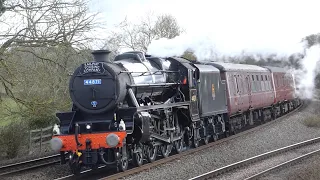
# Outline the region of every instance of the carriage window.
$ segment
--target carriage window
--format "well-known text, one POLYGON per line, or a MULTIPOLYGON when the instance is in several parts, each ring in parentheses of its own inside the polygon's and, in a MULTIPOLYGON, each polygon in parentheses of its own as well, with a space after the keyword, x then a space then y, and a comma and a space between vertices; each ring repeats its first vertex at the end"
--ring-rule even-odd
POLYGON ((268 77, 268 81, 270 90, 272 89, 271 80, 269 75, 266 77, 268 77))
POLYGON ((248 81, 249 77, 248 75, 245 79, 244 90, 245 88, 245 93, 249 93, 249 79, 248 81))
POLYGON ((254 82, 255 84, 254 79, 254 75, 252 75, 251 87, 251 91, 254 92, 255 92, 255 85, 254 82))
POLYGON ((250 89, 249 80, 250 76, 248 76, 247 79, 247 84, 248 88, 247 86, 248 90, 247 92, 253 91, 251 90, 250 89))
POLYGON ((240 94, 244 93, 245 91, 245 89, 243 85, 244 84, 244 80, 242 76, 243 75, 238 75, 239 84, 240 94))
MULTIPOLYGON (((233 77, 232 74, 229 74, 228 78, 229 80, 228 79, 230 86, 231 84, 232 82, 233 84, 234 79, 233 81, 233 77)), ((236 94, 235 93, 234 87, 230 87, 230 95, 232 94, 236 94)))
POLYGON ((267 75, 265 75, 265 89, 268 90, 269 90, 267 78, 267 75))
POLYGON ((236 75, 234 75, 236 85, 237 93, 239 92, 238 82, 237 79, 236 75))
POLYGON ((259 82, 260 80, 259 79, 259 75, 256 75, 257 80, 256 85, 256 90, 257 92, 261 91, 261 83, 259 82))

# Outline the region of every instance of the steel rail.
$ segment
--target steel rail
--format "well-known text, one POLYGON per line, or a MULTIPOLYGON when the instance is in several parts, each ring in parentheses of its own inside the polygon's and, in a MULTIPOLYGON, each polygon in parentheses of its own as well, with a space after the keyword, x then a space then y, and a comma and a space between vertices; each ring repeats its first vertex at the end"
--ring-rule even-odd
POLYGON ((56 155, 52 155, 35 159, 15 163, 1 166, 0 169, 0 176, 2 176, 20 172, 33 169, 50 165, 60 162, 60 160, 55 160, 55 159, 60 157, 60 154, 54 154, 56 155))

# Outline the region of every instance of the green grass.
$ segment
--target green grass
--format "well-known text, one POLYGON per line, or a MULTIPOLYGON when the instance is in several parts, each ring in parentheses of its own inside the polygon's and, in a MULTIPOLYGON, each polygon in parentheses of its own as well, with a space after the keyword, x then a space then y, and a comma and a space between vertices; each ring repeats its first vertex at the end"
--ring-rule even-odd
POLYGON ((18 112, 18 108, 19 108, 17 103, 11 99, 6 97, 1 99, 3 100, 0 103, 0 127, 8 125, 11 121, 15 120, 19 120, 19 118, 17 114, 11 112, 18 112))

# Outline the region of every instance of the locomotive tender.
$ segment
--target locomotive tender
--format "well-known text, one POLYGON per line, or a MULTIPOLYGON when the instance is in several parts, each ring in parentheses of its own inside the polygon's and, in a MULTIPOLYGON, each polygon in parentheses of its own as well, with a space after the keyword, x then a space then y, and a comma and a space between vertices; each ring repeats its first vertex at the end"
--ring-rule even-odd
POLYGON ((215 141, 219 138, 234 134, 243 127, 273 119, 296 108, 300 104, 299 99, 295 95, 294 79, 292 75, 286 73, 284 69, 272 67, 262 67, 251 65, 211 62, 191 62, 179 57, 160 58, 149 56, 137 51, 127 52, 116 56, 113 62, 107 57, 110 51, 99 50, 93 52, 95 61, 82 64, 74 72, 69 84, 70 94, 73 104, 71 111, 58 113, 60 134, 54 135, 51 141, 52 149, 61 152, 61 162, 66 164, 66 155, 69 155, 69 164, 73 173, 77 175, 82 167, 97 168, 100 164, 115 166, 121 171, 126 171, 130 160, 136 166, 142 165, 145 158, 149 162, 154 162, 157 156, 167 157, 173 151, 179 154, 185 147, 198 147, 200 142, 207 144, 210 140, 215 141))

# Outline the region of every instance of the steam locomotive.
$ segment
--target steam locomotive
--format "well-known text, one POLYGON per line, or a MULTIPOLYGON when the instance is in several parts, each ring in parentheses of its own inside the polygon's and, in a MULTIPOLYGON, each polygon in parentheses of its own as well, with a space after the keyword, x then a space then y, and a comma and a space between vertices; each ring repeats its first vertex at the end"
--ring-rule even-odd
POLYGON ((80 65, 74 72, 69 85, 70 94, 73 104, 71 112, 61 112, 56 114, 60 121, 59 126, 60 133, 53 136, 51 143, 52 149, 61 153, 61 163, 66 163, 67 156, 72 173, 79 174, 82 167, 96 168, 100 165, 116 166, 119 171, 125 171, 128 167, 129 162, 136 166, 141 166, 145 160, 152 162, 156 160, 157 156, 168 157, 171 152, 179 153, 186 147, 198 147, 200 143, 206 144, 235 133, 244 127, 274 119, 296 108, 301 103, 295 95, 294 77, 283 69, 279 68, 239 64, 212 62, 192 62, 180 57, 161 58, 150 56, 138 51, 126 52, 115 57, 112 62, 109 58, 110 51, 104 50, 97 50, 92 53, 95 60, 80 65))

